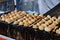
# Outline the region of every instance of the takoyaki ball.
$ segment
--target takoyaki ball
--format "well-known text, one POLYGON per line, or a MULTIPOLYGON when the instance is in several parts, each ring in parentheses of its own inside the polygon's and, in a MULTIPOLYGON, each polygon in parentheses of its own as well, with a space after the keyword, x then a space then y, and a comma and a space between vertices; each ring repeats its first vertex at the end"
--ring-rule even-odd
POLYGON ((27 22, 28 20, 31 21, 29 19, 26 19, 27 22))
POLYGON ((21 19, 17 20, 18 22, 22 22, 19 20, 21 19))
POLYGON ((56 27, 56 25, 54 23, 50 24, 54 27, 56 27))
POLYGON ((10 19, 6 19, 5 22, 9 23, 7 24, 11 23, 11 20, 10 19))
POLYGON ((5 21, 5 18, 3 16, 1 20, 4 21, 5 21))
POLYGON ((26 22, 26 20, 23 20, 23 22, 26 22))
POLYGON ((26 15, 26 12, 24 11, 23 10, 20 14, 21 16, 26 15))
POLYGON ((48 26, 46 24, 42 24, 40 25, 44 28, 48 26))
POLYGON ((23 22, 19 22, 19 25, 23 25, 24 23, 23 22))
POLYGON ((25 16, 22 18, 26 19, 28 17, 25 16))
POLYGON ((21 12, 19 15, 22 16, 23 16, 21 12))
POLYGON ((45 22, 41 21, 38 23, 42 24, 45 22))
POLYGON ((11 13, 12 14, 14 14, 13 10, 11 13))
POLYGON ((10 18, 10 20, 15 20, 12 18, 10 18))
POLYGON ((60 34, 60 30, 58 28, 56 31, 57 34, 60 34))
POLYGON ((15 21, 20 21, 22 19, 19 19, 15 21))
POLYGON ((39 17, 43 17, 43 14, 40 14, 39 17))
POLYGON ((16 16, 19 18, 21 17, 17 14, 16 16))
POLYGON ((33 25, 33 28, 36 29, 39 27, 37 25, 33 25))
POLYGON ((9 15, 9 17, 14 17, 11 15, 9 15))
POLYGON ((46 20, 46 21, 50 19, 47 17, 45 17, 44 20, 46 20))
POLYGON ((8 13, 8 16, 12 14, 10 13, 8 13))
POLYGON ((52 29, 56 28, 54 27, 56 26, 52 24, 47 27, 50 27, 52 29))
POLYGON ((17 15, 16 18, 19 18, 17 15))
POLYGON ((27 22, 30 24, 32 24, 32 22, 30 21, 27 22))
POLYGON ((35 20, 33 19, 31 19, 31 22, 35 22, 35 20))
POLYGON ((26 14, 26 12, 24 11, 20 12, 23 14, 26 14))
POLYGON ((45 24, 41 24, 45 27, 44 28, 48 26, 45 24))
POLYGON ((35 25, 40 26, 40 24, 38 23, 35 25))
POLYGON ((12 24, 18 24, 20 22, 16 21, 12 24))
POLYGON ((23 22, 23 20, 19 20, 22 22, 23 22))
POLYGON ((8 18, 13 18, 15 16, 12 16, 8 18))
POLYGON ((54 15, 54 17, 51 18, 55 20, 57 19, 54 15))
POLYGON ((45 22, 41 21, 38 23, 42 24, 45 22))
POLYGON ((26 22, 26 20, 23 20, 23 22, 26 22))
POLYGON ((26 21, 31 21, 31 19, 27 19, 26 21))
POLYGON ((54 21, 54 19, 52 18, 49 20, 54 21))
POLYGON ((48 32, 52 31, 52 28, 48 27, 44 27, 46 28, 44 29, 47 33, 48 32))
POLYGON ((45 24, 48 26, 49 24, 46 20, 45 24))
POLYGON ((26 15, 26 13, 22 13, 22 16, 26 15))
POLYGON ((40 19, 39 15, 38 17, 37 15, 37 19, 40 19))
POLYGON ((24 26, 27 27, 30 25, 27 23, 25 23, 24 26))
POLYGON ((27 22, 25 22, 28 24, 29 27, 31 25, 27 22))
POLYGON ((44 24, 45 20, 44 19, 41 20, 44 24))
POLYGON ((54 25, 57 25, 59 23, 57 21, 53 21, 54 25))
POLYGON ((19 13, 18 12, 14 12, 15 15, 19 13))
POLYGON ((27 17, 29 17, 29 14, 26 14, 27 17))
POLYGON ((27 19, 30 17, 26 16, 27 19))
POLYGON ((50 20, 48 20, 48 23, 51 24, 53 22, 50 20))
POLYGON ((39 30, 44 30, 44 28, 41 24, 39 27, 39 30))
POLYGON ((16 16, 12 17, 16 19, 16 16))
POLYGON ((21 21, 21 19, 16 20, 19 21, 21 21))
POLYGON ((49 15, 46 16, 50 19, 52 17, 49 15))
POLYGON ((33 14, 31 13, 29 13, 29 16, 33 16, 33 14))
POLYGON ((32 19, 30 16, 28 19, 32 19))
POLYGON ((15 16, 15 14, 12 14, 12 16, 15 16))

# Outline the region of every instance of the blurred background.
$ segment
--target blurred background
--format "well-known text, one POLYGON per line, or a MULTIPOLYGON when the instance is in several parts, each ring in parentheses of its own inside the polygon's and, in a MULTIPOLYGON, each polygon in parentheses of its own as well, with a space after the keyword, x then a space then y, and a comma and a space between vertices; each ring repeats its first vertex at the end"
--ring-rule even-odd
POLYGON ((32 13, 38 13, 43 14, 47 12, 51 9, 53 8, 60 3, 60 0, 4 0, 0 1, 0 10, 1 12, 5 12, 12 11, 16 8, 21 11, 23 10, 24 11, 32 13))

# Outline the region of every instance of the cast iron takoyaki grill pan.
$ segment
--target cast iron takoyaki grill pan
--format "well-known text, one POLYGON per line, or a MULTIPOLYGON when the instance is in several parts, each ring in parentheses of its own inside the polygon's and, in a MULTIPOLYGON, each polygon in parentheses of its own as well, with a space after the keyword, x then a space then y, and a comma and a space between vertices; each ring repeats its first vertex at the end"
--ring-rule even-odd
MULTIPOLYGON (((16 24, 16 28, 17 26, 19 30, 23 30, 27 32, 28 34, 26 35, 31 35, 33 39, 35 36, 37 38, 41 40, 50 40, 50 39, 53 40, 60 40, 60 36, 56 34, 57 33, 50 31, 52 32, 47 32, 43 30, 43 31, 38 29, 37 27, 37 29, 31 28, 34 26, 32 25, 28 27, 21 25, 23 26, 18 25, 18 27, 16 24), (25 29, 25 27, 26 27, 26 28, 25 29), (40 39, 40 38, 41 38, 42 39, 40 39), (43 39, 43 38, 44 38, 45 39, 43 39)), ((45 16, 50 15, 52 18, 53 16, 58 17, 60 14, 60 7, 59 9, 60 5, 59 3, 55 8, 51 9, 50 11, 43 15, 45 16)), ((38 20, 36 23, 38 23, 40 21, 38 20)), ((60 24, 58 24, 59 27, 57 29, 60 27, 60 24)), ((35 24, 34 22, 33 24, 35 24)), ((14 26, 15 26, 15 25, 14 24, 14 26)), ((28 38, 28 37, 27 36, 27 38, 28 38)))
MULTIPOLYGON (((56 32, 50 32, 52 33, 44 31, 37 29, 39 28, 35 29, 34 30, 33 25, 37 23, 44 18, 46 18, 44 17, 40 19, 37 19, 39 20, 35 22, 29 26, 17 25, 12 24, 15 22, 13 20, 13 22, 9 24, 5 22, 0 21, 2 22, 0 22, 1 26, 4 25, 3 27, 5 28, 5 26, 9 27, 8 26, 10 27, 10 31, 9 32, 11 32, 11 29, 15 28, 14 29, 14 30, 18 30, 27 32, 26 36, 27 35, 31 35, 32 40, 33 39, 36 38, 37 39, 38 37, 38 40, 40 39, 41 40, 51 40, 49 39, 54 40, 60 40, 60 36, 55 33, 56 32)), ((50 11, 43 15, 45 16, 50 15, 51 17, 54 16, 58 17, 60 14, 60 4, 59 4, 54 8, 50 10, 50 11)), ((60 23, 58 26, 60 27, 60 23)), ((28 36, 26 38, 30 39, 28 37, 28 36)), ((22 18, 23 18, 23 17, 22 16, 22 18)), ((19 17, 19 19, 20 19, 20 18, 19 17)), ((11 33, 9 33, 9 34, 10 34, 11 33)))

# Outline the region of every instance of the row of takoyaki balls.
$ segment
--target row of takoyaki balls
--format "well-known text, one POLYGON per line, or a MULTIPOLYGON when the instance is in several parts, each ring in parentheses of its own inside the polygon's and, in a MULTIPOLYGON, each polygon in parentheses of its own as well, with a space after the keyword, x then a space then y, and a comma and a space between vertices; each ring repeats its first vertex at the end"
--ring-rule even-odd
POLYGON ((44 17, 43 15, 38 15, 38 14, 26 14, 26 12, 25 11, 18 11, 16 10, 10 13, 4 14, 0 16, 0 21, 4 21, 8 23, 10 23, 13 22, 13 24, 22 25, 26 27, 28 27, 39 20, 39 19, 43 19, 38 22, 39 22, 33 25, 33 27, 35 29, 39 28, 40 30, 45 30, 46 32, 49 32, 53 30, 55 32, 57 33, 60 34, 60 28, 59 29, 57 29, 59 27, 57 26, 60 23, 60 18, 57 18, 55 16, 54 17, 51 17, 50 15, 47 15, 47 17, 44 17), (13 21, 14 21, 14 22, 13 21))
POLYGON ((57 25, 60 24, 60 18, 58 18, 54 17, 56 16, 52 17, 48 15, 48 16, 44 18, 40 21, 32 26, 34 27, 32 28, 37 29, 38 27, 39 30, 43 30, 47 32, 51 32, 52 31, 58 33, 56 34, 60 34, 60 28, 58 29, 56 29, 60 26, 57 25))
POLYGON ((42 16, 44 15, 32 14, 25 14, 27 15, 22 18, 17 20, 12 24, 24 25, 22 26, 28 27, 34 23, 38 20, 44 17, 42 16))
POLYGON ((16 10, 10 13, 4 14, 0 16, 0 21, 4 21, 8 23, 10 23, 16 20, 17 19, 22 17, 26 15, 26 12, 24 11, 18 11, 16 10))

